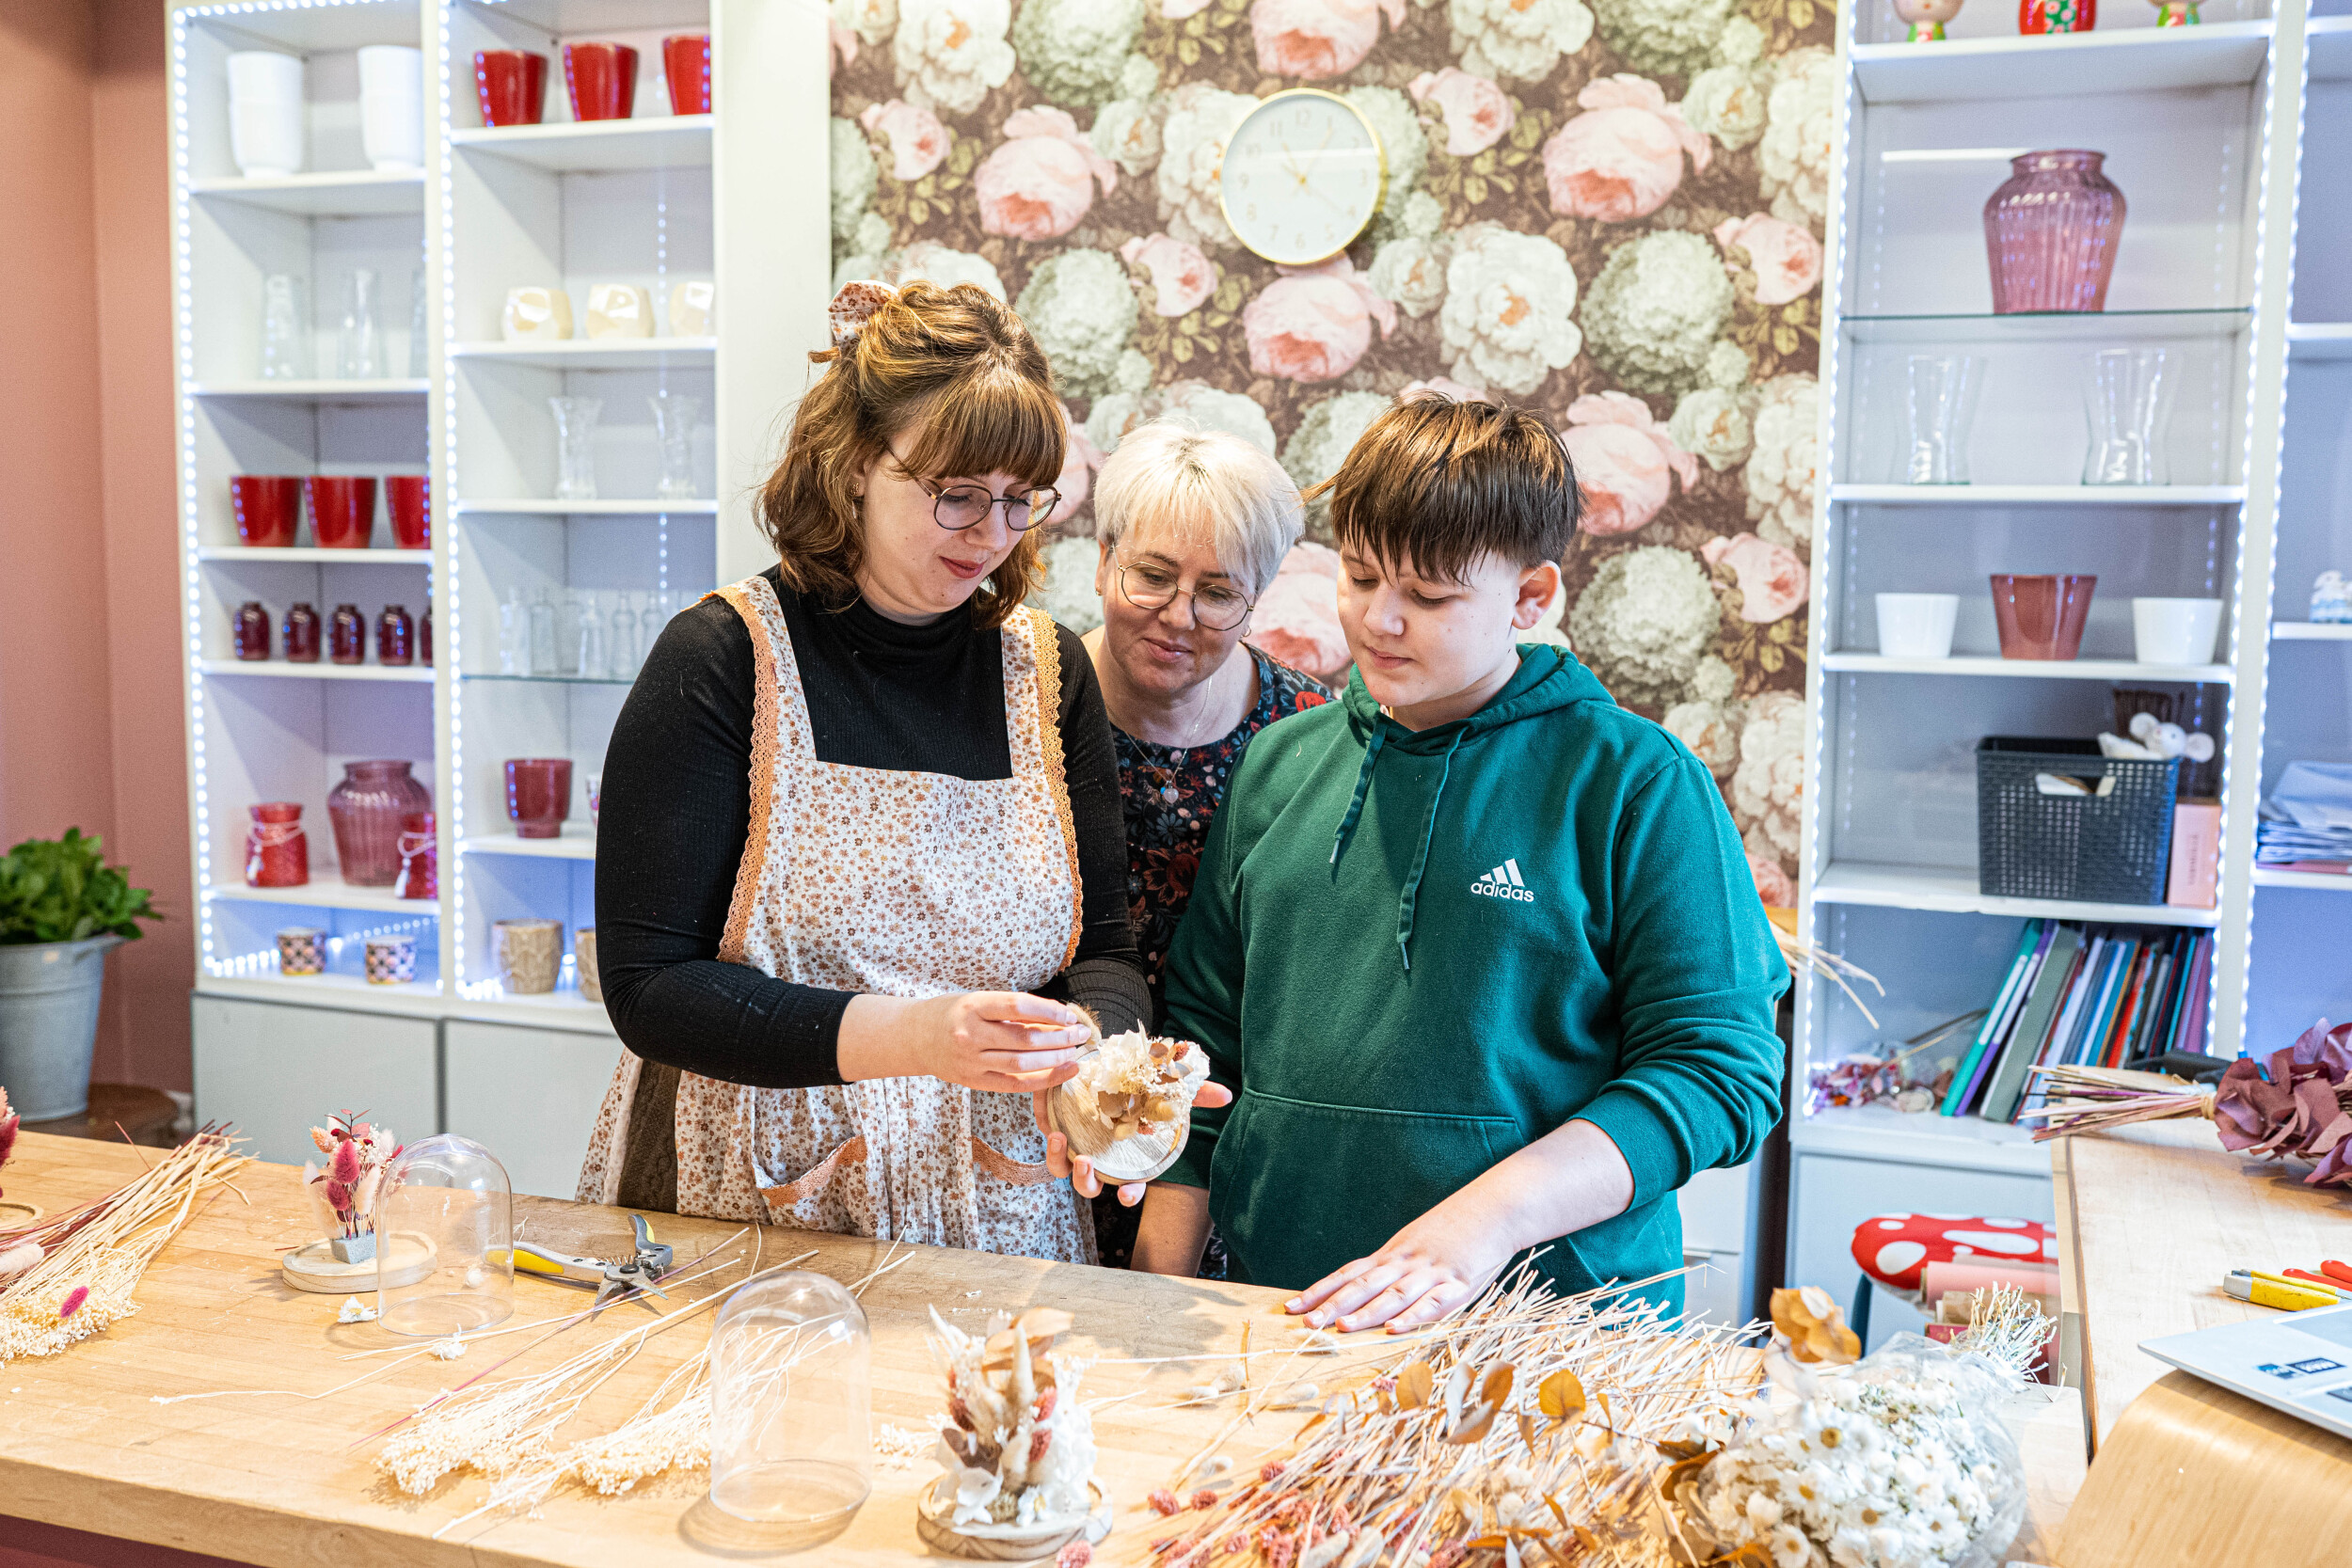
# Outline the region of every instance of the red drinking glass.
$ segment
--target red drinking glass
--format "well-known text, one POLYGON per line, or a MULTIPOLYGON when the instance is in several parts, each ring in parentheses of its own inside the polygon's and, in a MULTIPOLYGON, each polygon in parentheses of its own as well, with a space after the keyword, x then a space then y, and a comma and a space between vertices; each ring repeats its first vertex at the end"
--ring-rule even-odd
POLYGON ((508 816, 515 822, 517 837, 537 839, 557 838, 568 815, 572 780, 572 762, 568 759, 526 758, 507 760, 504 765, 508 816))
POLYGON ((1993 574, 1990 578, 2002 657, 2007 659, 2072 660, 2077 657, 2096 580, 2095 575, 2026 575, 1993 574))
POLYGON ((267 610, 257 601, 246 601, 235 612, 232 630, 234 655, 237 659, 249 661, 268 659, 271 650, 271 626, 267 610))
POLYGON ((638 64, 637 50, 618 43, 590 41, 564 45, 565 77, 575 119, 584 121, 631 119, 638 64))
POLYGON ((499 128, 541 123, 548 64, 546 56, 522 51, 496 50, 477 52, 474 58, 478 101, 485 127, 499 128))
POLYGON ((414 662, 414 624, 403 605, 387 605, 380 613, 376 626, 376 641, 378 663, 387 666, 408 666, 414 662))
POLYGON ((298 476, 262 476, 242 475, 230 479, 231 499, 240 544, 249 547, 286 547, 294 545, 300 514, 302 479, 298 476))
POLYGON ((298 802, 262 802, 248 807, 251 822, 248 831, 244 876, 246 885, 254 887, 289 887, 308 884, 309 877, 307 834, 299 820, 304 807, 298 802))
POLYGON ((375 504, 376 480, 372 476, 312 476, 305 482, 310 497, 314 541, 319 547, 362 549, 370 546, 375 504))
POLYGON ((318 662, 321 647, 321 624, 316 610, 307 602, 297 602, 287 612, 282 630, 282 645, 285 657, 292 662, 318 662))
POLYGON ((435 814, 429 810, 405 814, 398 847, 402 863, 394 886, 395 896, 404 899, 437 899, 437 848, 435 814))
POLYGON ((664 75, 674 115, 696 115, 712 113, 712 91, 709 34, 670 36, 662 40, 664 75))
POLYGON ((355 604, 339 604, 332 612, 328 633, 329 658, 332 663, 342 665, 357 665, 365 662, 366 622, 355 604))
POLYGON ((384 476, 386 508, 394 547, 402 549, 424 549, 430 546, 429 481, 427 476, 400 474, 384 476))

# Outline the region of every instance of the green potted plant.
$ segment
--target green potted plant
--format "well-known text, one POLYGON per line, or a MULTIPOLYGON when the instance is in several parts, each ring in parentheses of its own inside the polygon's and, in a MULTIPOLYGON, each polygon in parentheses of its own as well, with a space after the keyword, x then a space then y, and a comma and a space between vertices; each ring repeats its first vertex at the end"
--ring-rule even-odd
POLYGON ((26 840, 0 859, 0 1077, 23 1120, 42 1121, 78 1115, 87 1110, 88 1079, 103 987, 104 954, 121 942, 141 936, 138 920, 162 918, 150 908, 151 892, 130 886, 122 867, 103 864, 102 839, 69 829, 63 840, 26 840))

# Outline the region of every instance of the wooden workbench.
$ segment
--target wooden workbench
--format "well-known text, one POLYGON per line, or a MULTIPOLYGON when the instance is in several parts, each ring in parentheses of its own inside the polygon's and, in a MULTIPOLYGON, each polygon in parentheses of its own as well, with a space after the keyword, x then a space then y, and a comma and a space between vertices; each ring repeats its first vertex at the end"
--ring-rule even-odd
MULTIPOLYGON (((137 1315, 55 1357, 0 1365, 0 1513, 262 1564, 376 1568, 539 1563, 640 1568, 652 1557, 718 1560, 681 1533, 707 1483, 704 1472, 667 1476, 611 1500, 562 1490, 532 1519, 485 1516, 435 1542, 434 1532, 484 1500, 485 1481, 450 1478, 421 1499, 400 1493, 372 1466, 378 1445, 358 1441, 539 1338, 519 1333, 475 1343, 462 1359, 343 1357, 397 1342, 372 1324, 336 1325, 342 1297, 297 1293, 278 1279, 278 1255, 315 1231, 296 1167, 256 1164, 236 1180, 250 1203, 218 1194, 147 1271, 137 1315), (391 1370, 326 1400, 279 1394, 156 1404, 152 1398, 232 1388, 321 1393, 396 1359, 391 1370)), ((1119 1366, 1112 1358, 1194 1355, 1236 1350, 1246 1323, 1259 1350, 1298 1339, 1275 1291, 900 1245, 906 1262, 873 1281, 861 1298, 873 1330, 873 1420, 923 1431, 945 1401, 926 1343, 927 1307, 977 1330, 993 1311, 1049 1302, 1076 1315, 1073 1349, 1106 1358, 1087 1375, 1086 1398, 1137 1394, 1096 1412, 1100 1479, 1118 1509, 1105 1560, 1137 1560, 1159 1530, 1145 1500, 1238 1409, 1169 1409, 1184 1386, 1208 1380, 1200 1365, 1119 1366)), ((27 1133, 8 1168, 8 1195, 56 1210, 101 1195, 139 1168, 133 1148, 27 1133)), ((875 1467, 873 1493, 847 1531, 799 1560, 853 1566, 923 1557, 912 1499, 938 1472, 929 1458, 875 1467)), ((585 1435, 634 1410, 666 1372, 707 1340, 707 1313, 657 1337, 581 1413, 585 1435)), ((617 1253, 627 1243, 618 1211, 519 1197, 523 1239, 567 1250, 617 1253)), ((884 1261, 890 1243, 771 1229, 763 1234, 765 1264, 817 1248, 806 1267, 852 1284, 884 1261)), ((498 1375, 542 1370, 644 1320, 644 1307, 628 1303, 519 1356, 498 1375)), ((525 1276, 516 1281, 515 1323, 576 1313, 585 1292, 525 1276)), ((740 1236, 741 1226, 670 1218, 659 1231, 683 1259, 740 1236)), ((1225 1449, 1239 1464, 1287 1440, 1305 1417, 1269 1414, 1225 1449)), ((1291 1371, 1327 1386, 1382 1349, 1376 1342, 1343 1355, 1298 1361, 1291 1371)), ((715 1256, 752 1258, 744 1236, 715 1256)))

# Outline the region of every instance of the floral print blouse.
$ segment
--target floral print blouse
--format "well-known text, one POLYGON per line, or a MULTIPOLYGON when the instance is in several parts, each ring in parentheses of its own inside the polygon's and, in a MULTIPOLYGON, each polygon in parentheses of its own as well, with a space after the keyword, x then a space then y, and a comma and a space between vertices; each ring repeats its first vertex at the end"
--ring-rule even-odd
POLYGON ((1312 677, 1248 647, 1257 665, 1258 700, 1234 729, 1212 744, 1191 748, 1168 747, 1137 739, 1113 726, 1128 846, 1128 895, 1136 945, 1142 957, 1156 1026, 1165 1014, 1164 966, 1178 924, 1187 905, 1211 822, 1226 793, 1233 768, 1249 738, 1274 721, 1328 700, 1328 690, 1312 677))

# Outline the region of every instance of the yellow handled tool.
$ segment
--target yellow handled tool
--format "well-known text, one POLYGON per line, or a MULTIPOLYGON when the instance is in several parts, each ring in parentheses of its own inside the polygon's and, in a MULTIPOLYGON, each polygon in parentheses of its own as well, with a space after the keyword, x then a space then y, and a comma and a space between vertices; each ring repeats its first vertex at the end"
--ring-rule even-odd
POLYGON ((2271 1307, 2292 1311, 2342 1305, 2341 1299, 2334 1292, 2262 1271, 2235 1270, 2225 1278, 2225 1291, 2234 1298, 2271 1307))

